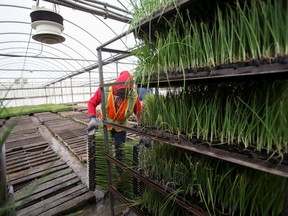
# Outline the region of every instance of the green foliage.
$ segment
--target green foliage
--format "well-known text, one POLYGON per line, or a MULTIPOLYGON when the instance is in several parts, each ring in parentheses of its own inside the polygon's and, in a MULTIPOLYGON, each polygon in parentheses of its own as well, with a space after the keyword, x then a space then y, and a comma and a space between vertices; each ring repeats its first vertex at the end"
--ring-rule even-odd
MULTIPOLYGON (((96 133, 95 137, 96 141, 95 154, 96 162, 95 160, 96 166, 96 175, 95 177, 96 187, 105 191, 107 190, 108 182, 108 177, 107 172, 108 168, 107 167, 107 163, 105 157, 106 154, 104 137, 103 128, 101 127, 99 127, 97 132, 96 133)), ((114 150, 112 141, 109 135, 109 139, 110 151, 112 148, 112 153, 114 150)), ((115 167, 113 166, 111 166, 111 170, 113 179, 115 179, 115 167)))
MULTIPOLYGON (((95 155, 96 159, 96 175, 95 179, 97 188, 101 189, 105 191, 107 190, 108 183, 107 166, 107 162, 105 158, 105 151, 106 153, 105 146, 103 129, 101 126, 96 133, 96 147, 95 151, 96 151, 95 155)), ((116 168, 113 164, 111 167, 112 177, 112 182, 116 184, 116 185, 124 194, 122 194, 130 198, 132 197, 132 177, 128 174, 124 172, 123 177, 121 183, 117 185, 116 172, 116 168)), ((125 144, 123 145, 123 149, 124 157, 122 162, 129 167, 133 167, 133 146, 139 142, 139 140, 131 140, 127 139, 125 144)), ((113 142, 109 134, 108 140, 110 148, 110 153, 113 155, 115 151, 113 142)))
MULTIPOLYGON (((255 0, 257 1, 247 2, 241 4, 237 2, 235 6, 227 6, 226 9, 217 9, 213 17, 215 18, 208 21, 201 21, 193 19, 193 14, 182 14, 178 13, 174 21, 167 21, 168 27, 146 32, 146 39, 142 39, 145 45, 134 51, 135 55, 139 58, 139 63, 136 68, 138 79, 148 83, 152 74, 157 76, 161 75, 165 77, 170 71, 182 73, 191 68, 195 71, 199 68, 208 67, 216 67, 220 65, 264 59, 271 62, 276 57, 288 55, 287 49, 288 45, 287 23, 288 17, 288 8, 284 0, 268 1, 255 0), (151 33, 156 40, 151 41, 151 33), (182 19, 184 15, 189 18, 182 19)), ((143 1, 151 5, 153 1, 143 1)))
POLYGON ((51 112, 70 111, 74 109, 70 106, 55 104, 43 104, 41 105, 31 105, 27 106, 11 107, 6 107, 0 108, 0 118, 4 118, 14 116, 21 115, 25 115, 38 112, 46 112, 51 111, 51 112))
POLYGON ((288 113, 286 108, 288 104, 288 89, 287 81, 277 81, 273 82, 265 81, 258 81, 256 82, 228 83, 209 85, 200 84, 183 88, 173 89, 171 87, 166 96, 147 95, 145 99, 145 105, 143 111, 143 121, 145 126, 155 128, 186 137, 189 140, 196 139, 211 145, 218 145, 222 144, 235 145, 259 151, 266 151, 267 154, 276 153, 281 156, 287 152, 288 138, 286 131, 287 125, 288 113))
MULTIPOLYGON (((156 142, 151 149, 146 149, 141 155, 141 159, 140 168, 143 169, 145 174, 160 184, 175 195, 179 195, 191 203, 199 205, 211 215, 259 215, 264 216, 278 215, 281 213, 285 198, 286 179, 284 178, 229 163, 224 161, 201 155, 172 146, 163 144, 156 142)), ((148 188, 144 193, 142 197, 143 201, 151 212, 157 213, 157 215, 176 215, 173 213, 179 206, 173 201, 173 196, 169 197, 164 197, 156 192, 148 188), (165 212, 161 212, 161 207, 165 206, 165 212)), ((189 214, 182 209, 181 215, 189 215, 189 214)))
POLYGON ((133 11, 134 13, 132 22, 134 26, 135 25, 145 19, 149 18, 154 12, 163 10, 168 6, 175 2, 175 0, 134 0, 130 0, 130 3, 133 8, 133 11))

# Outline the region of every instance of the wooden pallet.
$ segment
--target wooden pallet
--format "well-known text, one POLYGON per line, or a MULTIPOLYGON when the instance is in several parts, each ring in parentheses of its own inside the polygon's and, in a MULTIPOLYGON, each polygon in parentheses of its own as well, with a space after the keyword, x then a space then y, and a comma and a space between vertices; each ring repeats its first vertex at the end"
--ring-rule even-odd
POLYGON ((88 203, 95 200, 94 194, 88 190, 87 186, 82 183, 80 179, 66 163, 62 161, 40 134, 37 130, 37 125, 28 119, 31 117, 22 117, 8 138, 5 146, 7 151, 6 160, 7 180, 9 184, 13 186, 14 193, 15 209, 17 215, 62 215, 73 211, 88 203))
MULTIPOLYGON (((48 114, 46 114, 46 121, 43 121, 43 124, 49 129, 51 133, 67 146, 67 147, 74 155, 78 157, 81 162, 85 165, 86 165, 87 161, 87 127, 85 124, 77 122, 71 119, 68 119, 64 117, 56 118, 54 113, 50 113, 50 118, 55 120, 51 121, 49 119, 48 114)), ((72 113, 70 114, 74 116, 76 115, 74 111, 72 113)), ((65 116, 69 116, 68 112, 66 112, 65 116)), ((41 114, 37 115, 36 116, 36 117, 41 116, 41 114)))

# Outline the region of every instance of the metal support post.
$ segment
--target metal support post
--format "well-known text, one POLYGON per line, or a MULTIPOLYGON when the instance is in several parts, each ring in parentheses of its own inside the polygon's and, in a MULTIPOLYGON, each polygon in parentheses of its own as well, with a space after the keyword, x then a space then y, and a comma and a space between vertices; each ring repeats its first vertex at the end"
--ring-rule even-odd
POLYGON ((48 101, 47 90, 45 86, 45 92, 46 104, 48 104, 48 101))
POLYGON ((61 92, 62 100, 62 104, 64 104, 63 95, 62 81, 60 82, 61 88, 61 92))
POLYGON ((54 82, 53 87, 53 92, 54 96, 55 104, 57 104, 56 94, 55 90, 55 86, 56 84, 54 82))
POLYGON ((116 63, 116 75, 118 78, 119 74, 119 71, 118 60, 116 63))
POLYGON ((73 110, 74 112, 74 100, 73 93, 72 82, 72 78, 71 76, 70 81, 71 94, 72 100, 72 104, 73 110))
MULTIPOLYGON (((15 100, 15 106, 17 106, 16 91, 16 90, 13 91, 15 100)), ((11 96, 12 98, 12 95, 11 96)))
POLYGON ((89 73, 89 83, 90 95, 90 99, 92 96, 92 92, 91 79, 91 71, 87 72, 89 73))
MULTIPOLYGON (((103 68, 102 55, 102 51, 101 49, 97 49, 98 53, 99 75, 99 77, 101 92, 101 102, 102 114, 103 121, 106 121, 106 113, 105 106, 106 104, 104 90, 103 83, 104 85, 103 68)), ((108 132, 107 127, 104 123, 103 125, 104 137, 105 147, 105 151, 107 155, 111 155, 110 154, 108 139, 108 132)), ((112 184, 111 164, 110 162, 111 161, 106 160, 107 163, 108 183, 110 187, 112 184)), ((113 196, 110 192, 109 194, 110 198, 110 205, 111 215, 113 216, 115 215, 114 210, 114 205, 113 196)))

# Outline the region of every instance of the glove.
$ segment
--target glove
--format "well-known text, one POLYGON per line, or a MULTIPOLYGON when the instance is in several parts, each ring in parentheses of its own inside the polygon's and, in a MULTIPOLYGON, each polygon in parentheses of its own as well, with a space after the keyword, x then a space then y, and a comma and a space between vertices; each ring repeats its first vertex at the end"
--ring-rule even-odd
POLYGON ((98 124, 95 118, 96 117, 91 117, 90 120, 89 124, 88 122, 87 132, 89 132, 94 129, 98 130, 96 129, 98 129, 98 124))

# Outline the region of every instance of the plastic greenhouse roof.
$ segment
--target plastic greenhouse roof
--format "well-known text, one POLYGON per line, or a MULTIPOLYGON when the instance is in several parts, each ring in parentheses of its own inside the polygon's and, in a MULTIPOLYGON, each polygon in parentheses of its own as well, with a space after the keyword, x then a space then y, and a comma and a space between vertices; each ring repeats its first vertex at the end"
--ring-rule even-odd
MULTIPOLYGON (((97 85, 99 82, 97 47, 122 33, 127 31, 129 27, 127 20, 131 19, 129 0, 124 1, 118 0, 99 1, 93 0, 43 0, 39 1, 15 0, 1 0, 0 5, 0 89, 19 88, 42 88, 62 82, 73 82, 73 86, 89 85, 91 78, 91 83, 97 85), (53 10, 60 14, 64 19, 63 23, 64 29, 61 35, 65 37, 64 43, 54 44, 45 44, 34 40, 32 37, 36 32, 31 26, 31 21, 30 14, 32 11, 32 6, 36 6, 37 2, 41 8, 42 7, 53 10)), ((104 66, 103 71, 105 80, 114 79, 121 70, 128 70, 132 72, 135 66, 135 60, 132 56, 104 66)), ((126 50, 134 46, 135 40, 132 34, 131 34, 113 42, 108 48, 120 50, 126 50)), ((103 60, 111 58, 116 53, 103 52, 102 57, 103 60)))

